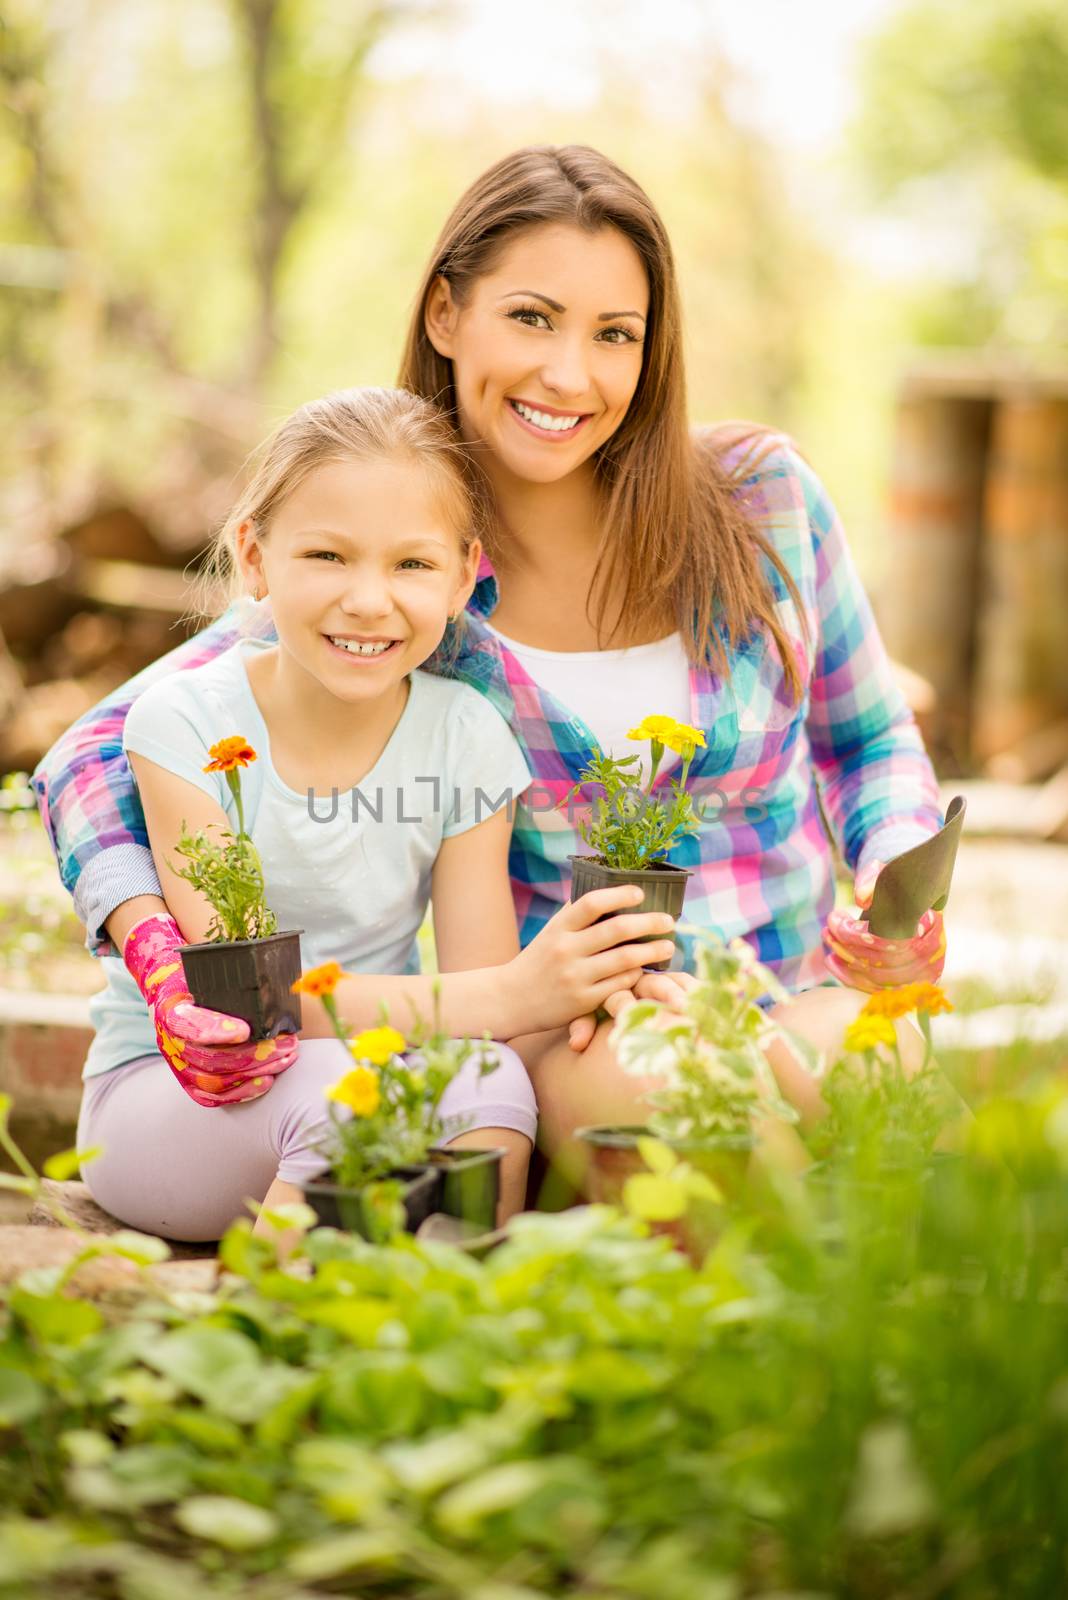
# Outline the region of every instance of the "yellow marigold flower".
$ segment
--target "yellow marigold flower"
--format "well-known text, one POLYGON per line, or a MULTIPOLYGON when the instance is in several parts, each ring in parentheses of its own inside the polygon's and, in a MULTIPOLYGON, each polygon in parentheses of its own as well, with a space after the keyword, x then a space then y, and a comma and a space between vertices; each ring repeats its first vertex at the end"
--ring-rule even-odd
POLYGON ((892 1021, 885 1017, 862 1013, 845 1029, 844 1042, 847 1050, 861 1052, 875 1048, 881 1044, 893 1047, 896 1041, 896 1035, 892 1021))
POLYGON ((325 1092, 326 1098, 350 1108, 357 1117, 371 1117, 378 1109, 381 1099, 378 1076, 370 1067, 360 1065, 352 1069, 336 1083, 327 1088, 325 1092))
POLYGON ((892 1019, 903 1017, 913 1011, 927 1012, 930 1016, 953 1010, 952 1006, 940 986, 927 982, 917 982, 879 991, 870 997, 863 1008, 862 1015, 892 1019))
POLYGON ((369 1061, 379 1066, 385 1066, 394 1055, 403 1051, 407 1044, 402 1034, 392 1027, 383 1026, 373 1029, 365 1030, 350 1040, 349 1049, 355 1059, 359 1061, 369 1061))
POLYGON ((655 715, 646 717, 636 728, 629 731, 627 735, 628 739, 641 742, 655 740, 661 743, 665 743, 665 735, 670 734, 676 725, 675 720, 668 716, 655 715))
POLYGON ((706 745, 705 735, 702 731, 667 716, 648 716, 635 728, 628 732, 628 739, 642 742, 654 741, 672 750, 686 758, 693 755, 695 749, 706 745))
POLYGON ((339 982, 345 974, 338 962, 330 961, 305 972, 291 986, 291 992, 317 997, 333 994, 339 982))
POLYGON ((215 743, 209 749, 210 763, 202 769, 206 772, 230 772, 239 767, 246 767, 252 761, 257 760, 257 753, 243 736, 231 736, 215 743))

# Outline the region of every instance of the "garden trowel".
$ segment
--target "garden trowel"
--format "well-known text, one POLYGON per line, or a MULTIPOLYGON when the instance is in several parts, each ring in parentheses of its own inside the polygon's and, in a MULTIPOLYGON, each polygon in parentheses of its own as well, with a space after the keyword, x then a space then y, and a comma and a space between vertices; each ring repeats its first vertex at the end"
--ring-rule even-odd
POLYGON ((966 807, 964 796, 952 798, 946 813, 946 822, 937 834, 892 860, 879 873, 870 907, 860 912, 860 919, 866 920, 871 933, 882 938, 907 939, 913 937, 920 919, 928 909, 942 910, 946 905, 966 807))

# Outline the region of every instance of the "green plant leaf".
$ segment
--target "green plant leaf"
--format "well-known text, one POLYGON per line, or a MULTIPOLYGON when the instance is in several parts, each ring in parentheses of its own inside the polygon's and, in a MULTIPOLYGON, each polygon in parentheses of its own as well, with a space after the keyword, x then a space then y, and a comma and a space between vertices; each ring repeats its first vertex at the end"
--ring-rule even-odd
POLYGON ((75 1499, 98 1510, 133 1512, 144 1507, 172 1503, 188 1491, 193 1483, 195 1458, 182 1447, 174 1444, 146 1443, 116 1451, 100 1464, 87 1466, 77 1465, 70 1470, 67 1479, 68 1486, 75 1499))
POLYGON ((419 1495, 433 1494, 485 1467, 487 1463, 488 1449, 486 1442, 471 1431, 456 1430, 412 1443, 389 1446, 383 1453, 383 1458, 406 1490, 419 1495))
POLYGON ((195 1537, 208 1540, 234 1551, 254 1549, 269 1542, 279 1531, 279 1522, 272 1512, 243 1500, 226 1496, 202 1495, 189 1498, 176 1508, 175 1519, 183 1530, 195 1537))
POLYGON ((236 1330, 200 1325, 172 1331, 145 1353, 145 1359, 160 1372, 228 1418, 240 1422, 253 1422, 273 1407, 282 1396, 305 1381, 304 1373, 278 1364, 264 1363, 255 1344, 236 1330))
POLYGON ((551 1470, 551 1463, 533 1460, 500 1463, 470 1479, 448 1492, 438 1501, 434 1509, 435 1519, 447 1531, 461 1538, 470 1537, 485 1518, 520 1505, 541 1488, 551 1470))
POLYGON ((30 1197, 37 1193, 40 1181, 35 1178, 18 1176, 0 1171, 0 1189, 16 1192, 30 1197))
POLYGON ((43 1411, 46 1401, 46 1392, 34 1378, 19 1369, 0 1365, 0 1427, 9 1428, 24 1423, 43 1411))
POLYGON ((247 1218, 239 1218, 229 1227, 219 1244, 218 1255, 222 1267, 238 1276, 253 1279, 263 1270, 276 1262, 276 1250, 269 1240, 253 1233, 252 1224, 247 1218))
POLYGON ((49 1179, 62 1182, 74 1177, 83 1165, 98 1157, 102 1152, 102 1146, 94 1146, 82 1152, 72 1148, 55 1154, 47 1158, 42 1167, 43 1175, 49 1179))
POLYGON ((67 1297, 61 1294, 37 1295, 20 1286, 13 1291, 10 1300, 11 1309, 33 1335, 46 1344, 77 1345, 98 1331, 105 1324, 101 1313, 92 1303, 67 1297))
POLYGON ((359 1345, 370 1347, 374 1345, 379 1331, 384 1324, 395 1319, 395 1307, 387 1300, 358 1297, 339 1297, 306 1306, 303 1313, 306 1320, 334 1330, 359 1345))
POLYGON ((101 1253, 117 1255, 143 1265, 155 1264, 170 1259, 172 1252, 166 1241, 158 1237, 144 1234, 133 1230, 121 1230, 107 1237, 105 1250, 101 1253))
POLYGON ((720 1188, 709 1178, 703 1173, 697 1170, 688 1170, 683 1180, 687 1193, 690 1197, 713 1203, 723 1203, 723 1194, 720 1188))
POLYGON ((102 1465, 114 1452, 116 1447, 113 1441, 104 1434, 90 1429, 71 1429, 59 1435, 59 1443, 74 1465, 90 1467, 102 1465))
POLYGON ((366 1568, 394 1567, 404 1552, 406 1541, 400 1532, 377 1529, 340 1534, 332 1537, 316 1539, 314 1543, 297 1549, 287 1559, 285 1569, 293 1578, 309 1582, 320 1582, 366 1568))
POLYGON ((628 1212, 646 1221, 666 1221, 678 1219, 685 1214, 687 1207, 687 1197, 685 1185, 672 1178, 647 1173, 633 1175, 626 1180, 623 1190, 623 1203, 628 1212))
POLYGON ((317 1215, 312 1207, 302 1202, 293 1202, 267 1210, 260 1207, 259 1215, 278 1231, 293 1229, 308 1230, 317 1225, 317 1215))
POLYGON ((653 1173, 659 1176, 666 1176, 675 1168, 678 1159, 674 1151, 662 1141, 649 1136, 640 1136, 637 1142, 638 1151, 646 1167, 653 1173))

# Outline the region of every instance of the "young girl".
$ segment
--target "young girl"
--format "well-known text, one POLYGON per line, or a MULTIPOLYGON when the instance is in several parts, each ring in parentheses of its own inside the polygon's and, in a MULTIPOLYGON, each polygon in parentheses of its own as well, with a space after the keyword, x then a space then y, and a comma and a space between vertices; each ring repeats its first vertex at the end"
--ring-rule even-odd
MULTIPOLYGON (((482 547, 473 535, 478 511, 447 427, 429 404, 400 391, 352 390, 306 405, 280 428, 221 537, 256 605, 270 605, 277 643, 247 635, 210 663, 156 681, 132 706, 123 732, 167 909, 133 921, 93 1010, 97 1031, 88 1059, 78 1147, 104 1147, 84 1175, 96 1200, 126 1223, 170 1238, 216 1239, 250 1197, 276 1204, 299 1197, 301 1182, 324 1168, 313 1146, 328 1122, 324 1091, 345 1069, 320 1001, 305 997, 303 1036, 248 1044, 246 1025, 192 1005, 177 948, 206 936, 212 909, 175 870, 181 832, 233 827, 236 807, 223 775, 210 769, 210 747, 237 734, 257 752, 241 776, 245 822, 262 858, 268 901, 281 929, 300 928, 305 968, 333 959, 352 973, 335 992, 339 1012, 356 1030, 375 1022, 381 1000, 400 1030, 431 1010, 431 980, 420 977, 415 938, 432 895, 444 1024, 452 1032, 500 1036, 568 1022, 638 976, 638 961, 657 957, 618 942, 671 927, 668 918, 634 916, 593 927, 596 916, 634 902, 637 891, 581 901, 520 956, 507 864, 512 809, 531 774, 501 714, 471 687, 420 671, 471 594, 482 547)), ((481 1078, 472 1060, 449 1087, 441 1107, 462 1143, 503 1147, 502 1214, 519 1208, 536 1121, 534 1096, 520 1058, 502 1044, 494 1071, 481 1078)))

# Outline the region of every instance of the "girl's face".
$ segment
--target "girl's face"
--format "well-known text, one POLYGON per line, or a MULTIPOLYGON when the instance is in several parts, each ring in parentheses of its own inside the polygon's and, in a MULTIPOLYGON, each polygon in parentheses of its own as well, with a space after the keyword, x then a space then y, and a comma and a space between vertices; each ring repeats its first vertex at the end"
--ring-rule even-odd
POLYGON ((265 538, 258 539, 250 522, 238 529, 238 558, 246 583, 269 596, 281 647, 296 664, 336 697, 353 702, 386 694, 432 654, 442 638, 449 615, 460 612, 472 590, 481 550, 476 540, 464 558, 457 533, 449 523, 429 475, 411 463, 387 460, 340 460, 318 466, 278 507, 265 538))
POLYGON ((447 282, 439 277, 427 303, 426 330, 437 351, 452 361, 462 434, 468 443, 485 442, 497 462, 523 481, 556 482, 587 461, 617 430, 626 414, 640 377, 649 295, 645 271, 634 245, 614 227, 606 226, 591 234, 569 224, 538 224, 516 235, 491 272, 476 281, 465 306, 457 306, 447 282))

